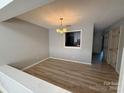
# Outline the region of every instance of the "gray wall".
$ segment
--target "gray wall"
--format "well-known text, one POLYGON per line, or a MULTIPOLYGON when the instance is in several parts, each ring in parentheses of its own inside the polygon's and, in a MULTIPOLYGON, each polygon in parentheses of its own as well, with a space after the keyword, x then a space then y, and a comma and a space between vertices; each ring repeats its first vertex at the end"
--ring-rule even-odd
POLYGON ((101 31, 95 31, 94 33, 93 46, 93 53, 100 53, 102 48, 102 37, 103 39, 102 35, 103 37, 103 32, 101 31))
POLYGON ((78 30, 80 29, 84 30, 82 32, 81 49, 77 49, 67 48, 64 47, 64 36, 58 33, 56 33, 55 29, 51 29, 49 33, 50 51, 50 57, 58 58, 63 59, 70 60, 79 61, 83 63, 86 63, 91 64, 92 55, 92 51, 93 35, 93 29, 94 25, 92 24, 87 24, 80 26, 81 25, 77 26, 73 26, 69 29, 74 30, 78 30))
POLYGON ((0 23, 0 65, 9 64, 13 65, 14 66, 19 68, 23 68, 31 64, 43 59, 47 58, 49 55, 49 33, 47 29, 37 26, 34 25, 20 20, 14 19, 10 20, 9 21, 0 23))

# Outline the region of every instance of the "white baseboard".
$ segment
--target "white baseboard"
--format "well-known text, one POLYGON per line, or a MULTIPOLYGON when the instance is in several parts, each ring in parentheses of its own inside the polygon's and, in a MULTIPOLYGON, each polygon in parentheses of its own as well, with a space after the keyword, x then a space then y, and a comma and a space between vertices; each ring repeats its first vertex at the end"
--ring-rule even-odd
POLYGON ((65 59, 52 57, 48 57, 52 59, 62 60, 70 62, 79 63, 88 65, 92 65, 93 64, 89 63, 78 61, 65 59))
POLYGON ((78 61, 65 59, 52 57, 47 57, 49 58, 46 58, 42 60, 28 66, 22 69, 22 71, 23 71, 36 65, 50 58, 53 59, 62 60, 70 62, 79 63, 88 65, 92 65, 93 64, 89 63, 78 61))
POLYGON ((26 67, 21 70, 23 71, 27 69, 36 65, 48 59, 50 59, 48 58, 50 57, 46 58, 37 62, 26 67))

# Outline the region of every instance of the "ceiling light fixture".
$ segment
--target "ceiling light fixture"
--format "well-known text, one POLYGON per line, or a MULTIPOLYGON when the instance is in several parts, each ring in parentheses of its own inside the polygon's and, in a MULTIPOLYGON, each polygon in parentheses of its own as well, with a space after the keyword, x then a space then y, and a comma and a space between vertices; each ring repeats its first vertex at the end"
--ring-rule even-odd
POLYGON ((67 32, 67 27, 66 29, 63 25, 63 18, 60 18, 60 22, 61 22, 60 26, 57 30, 56 28, 56 32, 62 34, 66 32, 67 32))
POLYGON ((0 9, 4 8, 6 6, 12 2, 13 1, 15 0, 0 0, 0 9))

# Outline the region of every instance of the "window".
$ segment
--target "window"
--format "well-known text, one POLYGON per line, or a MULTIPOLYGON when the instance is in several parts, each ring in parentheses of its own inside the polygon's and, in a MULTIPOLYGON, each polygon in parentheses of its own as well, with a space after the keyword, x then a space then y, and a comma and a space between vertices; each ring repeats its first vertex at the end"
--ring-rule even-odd
POLYGON ((81 40, 80 42, 81 38, 81 31, 75 31, 71 32, 66 32, 65 35, 65 47, 75 47, 79 48, 81 45, 80 46, 81 40))

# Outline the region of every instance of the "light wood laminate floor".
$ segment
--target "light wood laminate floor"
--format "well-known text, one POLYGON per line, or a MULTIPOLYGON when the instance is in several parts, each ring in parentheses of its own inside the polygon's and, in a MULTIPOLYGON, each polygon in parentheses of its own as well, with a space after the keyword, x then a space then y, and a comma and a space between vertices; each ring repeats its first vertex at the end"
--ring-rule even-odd
POLYGON ((60 60, 53 59, 49 59, 32 67, 25 70, 24 71, 39 78, 47 81, 58 86, 68 90, 72 92, 73 93, 117 93, 115 88, 117 88, 117 86, 112 82, 117 82, 118 80, 118 76, 117 74, 111 66, 107 64, 101 64, 103 65, 98 64, 90 65, 86 65, 78 63, 69 62, 60 60), (111 85, 112 84, 114 85, 111 85))

